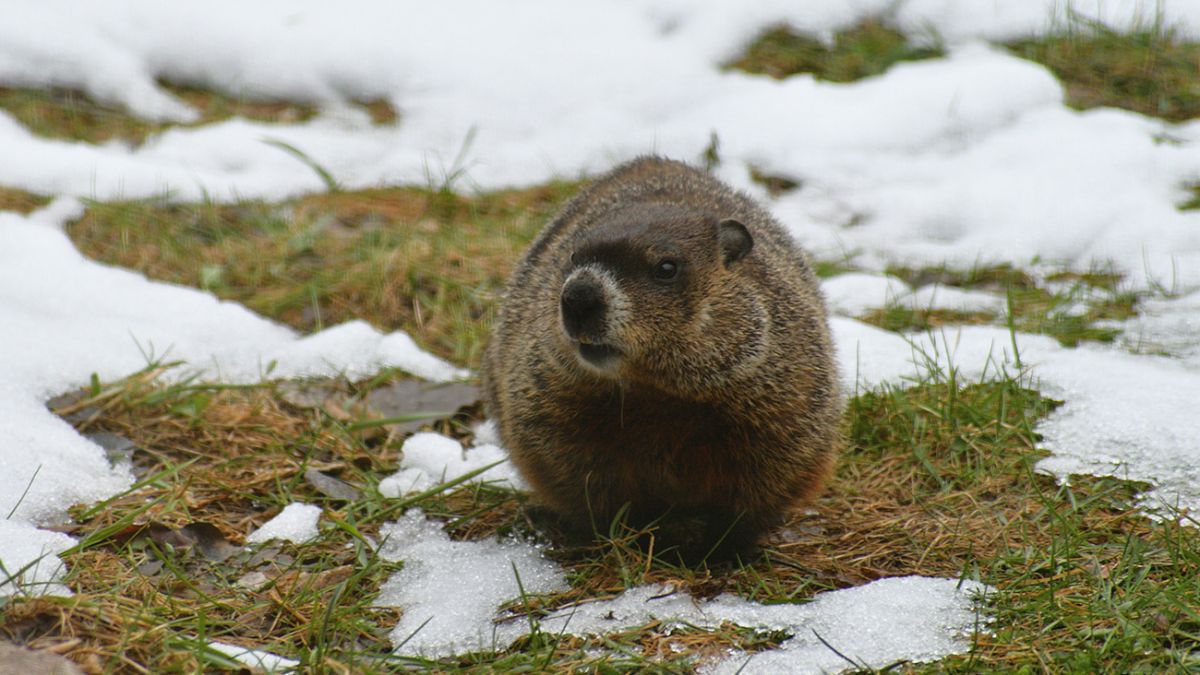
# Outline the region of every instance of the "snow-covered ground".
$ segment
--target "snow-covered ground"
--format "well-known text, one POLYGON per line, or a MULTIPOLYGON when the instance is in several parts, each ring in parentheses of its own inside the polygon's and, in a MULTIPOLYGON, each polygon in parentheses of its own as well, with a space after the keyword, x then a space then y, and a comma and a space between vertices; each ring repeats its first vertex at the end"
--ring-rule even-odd
MULTIPOLYGON (((975 609, 988 589, 978 582, 914 577, 883 579, 860 587, 820 594, 808 605, 761 605, 728 594, 703 602, 670 588, 642 585, 613 598, 566 607, 538 620, 538 629, 552 635, 602 635, 641 626, 659 618, 670 624, 715 629, 725 622, 765 631, 782 630, 794 635, 773 652, 755 654, 733 653, 710 669, 715 673, 753 672, 822 673, 846 667, 839 656, 822 643, 821 639, 866 666, 881 668, 900 660, 929 661, 963 651, 977 626, 987 621, 975 609)), ((568 589, 562 570, 542 557, 535 548, 513 542, 467 542, 450 540, 438 523, 429 521, 417 510, 411 510, 382 533, 387 538, 381 553, 387 559, 404 559, 406 567, 383 586, 378 603, 405 607, 405 613, 391 634, 400 654, 431 658, 503 648, 531 630, 527 616, 495 617, 497 605, 518 597, 568 589)))
MULTIPOLYGON (((433 379, 454 379, 462 372, 420 351, 405 334, 382 335, 358 322, 305 337, 201 291, 158 283, 81 258, 60 227, 82 209, 77 198, 127 198, 167 193, 178 199, 278 198, 324 188, 314 171, 265 139, 279 139, 301 149, 349 188, 401 183, 439 183, 462 167, 457 189, 493 188, 588 174, 647 151, 694 160, 717 135, 725 180, 765 197, 749 179, 749 166, 794 178, 803 187, 771 203, 772 210, 820 257, 846 258, 869 273, 890 262, 968 267, 987 262, 1051 265, 1080 270, 1111 260, 1135 288, 1166 287, 1184 297, 1150 302, 1117 345, 1066 349, 1041 336, 1017 335, 1022 356, 1047 394, 1066 401, 1039 429, 1053 455, 1040 466, 1063 477, 1076 472, 1125 475, 1155 484, 1150 501, 1199 509, 1200 490, 1200 211, 1180 212, 1184 184, 1200 182, 1200 119, 1176 125, 1118 110, 1073 111, 1062 105, 1063 89, 1047 70, 980 42, 1045 32, 1061 24, 1065 6, 1121 27, 1152 22, 1157 11, 1184 36, 1200 36, 1200 0, 1033 0, 1003 3, 992 0, 622 1, 452 0, 445 2, 201 2, 9 0, 0 23, 0 86, 72 86, 148 119, 187 120, 195 114, 155 84, 158 77, 249 97, 279 97, 320 103, 324 112, 306 124, 276 125, 241 120, 167 131, 134 148, 118 142, 96 145, 36 137, 0 110, 0 184, 58 198, 31 216, 0 212, 0 514, 0 561, 10 573, 46 556, 24 572, 24 582, 55 592, 56 557, 71 541, 37 527, 61 521, 69 504, 99 500, 130 485, 131 473, 46 410, 44 401, 97 375, 110 380, 140 369, 154 356, 185 360, 209 377, 237 381, 343 371, 363 375, 387 364, 433 379), (782 21, 823 36, 881 11, 913 35, 941 37, 950 51, 945 58, 897 65, 880 77, 835 85, 799 75, 781 82, 720 69, 759 30, 782 21), (397 126, 376 126, 347 101, 386 98, 401 114, 397 126)), ((1011 336, 995 328, 972 328, 908 340, 847 318, 886 301, 996 311, 1001 300, 947 289, 912 289, 874 274, 857 274, 828 281, 844 377, 862 386, 903 379, 930 353, 975 377, 1012 357, 1011 336)), ((431 453, 389 484, 397 493, 439 476, 431 453)), ((896 601, 886 584, 863 594, 862 603, 896 601)), ((930 613, 967 611, 952 592, 930 613)), ((944 638, 963 624, 955 617, 924 637, 944 638)), ((828 599, 824 616, 795 621, 831 621, 843 605, 828 599)), ((491 445, 472 455, 481 467, 497 450, 491 445)), ((799 647, 766 658, 808 659, 799 647)))

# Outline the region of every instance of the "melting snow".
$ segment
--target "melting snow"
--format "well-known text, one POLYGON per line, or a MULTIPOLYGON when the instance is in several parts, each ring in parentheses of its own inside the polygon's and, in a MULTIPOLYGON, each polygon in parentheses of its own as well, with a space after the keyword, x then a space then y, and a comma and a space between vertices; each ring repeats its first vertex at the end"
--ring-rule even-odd
POLYGON ((246 543, 261 543, 276 539, 286 540, 295 543, 303 543, 315 538, 318 534, 317 523, 322 510, 319 506, 300 503, 293 503, 287 505, 282 511, 246 538, 246 543))
POLYGON ((988 292, 962 289, 934 284, 926 285, 914 290, 905 282, 893 276, 852 272, 839 275, 826 280, 822 284, 829 310, 834 313, 851 317, 860 315, 870 310, 890 306, 900 306, 915 310, 932 310, 941 309, 965 312, 976 311, 1002 315, 1006 312, 1007 303, 1004 297, 988 292))
POLYGON ((528 625, 495 626, 492 619, 501 603, 519 598, 523 594, 542 594, 566 589, 565 577, 559 567, 544 558, 536 548, 517 542, 478 541, 474 542, 451 541, 443 532, 441 523, 426 520, 421 510, 413 509, 381 531, 382 544, 381 555, 387 560, 404 560, 404 568, 385 583, 376 601, 379 606, 401 606, 405 611, 392 633, 392 639, 400 654, 435 658, 463 652, 502 648, 528 630, 528 625))
MULTIPOLYGON (((711 671, 733 673, 746 664, 750 672, 825 672, 849 665, 821 640, 864 666, 878 668, 900 660, 929 661, 967 650, 969 637, 984 620, 978 615, 976 599, 987 588, 977 582, 915 577, 882 579, 860 587, 819 594, 808 604, 763 605, 726 594, 702 603, 685 594, 654 586, 635 587, 610 600, 584 603, 559 610, 537 621, 538 629, 549 634, 602 635, 647 624, 655 618, 671 625, 716 629, 724 622, 765 630, 783 630, 793 635, 776 650, 754 655, 734 654, 711 671)), ((472 651, 503 649, 531 630, 529 618, 498 615, 499 605, 528 595, 566 590, 563 572, 528 544, 490 541, 458 542, 449 539, 438 522, 428 521, 415 509, 385 531, 384 558, 405 560, 405 568, 386 583, 376 603, 383 606, 399 605, 405 613, 391 635, 399 654, 434 658, 472 651)))
POLYGON ((37 595, 71 595, 71 591, 59 582, 66 570, 57 555, 75 544, 74 540, 65 534, 38 529, 32 525, 17 520, 5 519, 0 521, 0 597, 21 593, 37 595))
POLYGON ((299 661, 283 657, 267 651, 251 649, 216 641, 208 642, 209 648, 222 653, 249 667, 271 673, 279 673, 290 672, 299 666, 299 661))
POLYGON ((381 481, 378 488, 380 493, 387 497, 398 497, 407 493, 420 492, 442 483, 453 481, 468 473, 493 464, 500 463, 476 476, 470 482, 488 482, 498 485, 524 490, 526 484, 509 461, 506 451, 497 445, 490 443, 484 443, 465 450, 457 440, 435 433, 424 432, 415 434, 406 439, 401 449, 402 457, 399 471, 381 481))

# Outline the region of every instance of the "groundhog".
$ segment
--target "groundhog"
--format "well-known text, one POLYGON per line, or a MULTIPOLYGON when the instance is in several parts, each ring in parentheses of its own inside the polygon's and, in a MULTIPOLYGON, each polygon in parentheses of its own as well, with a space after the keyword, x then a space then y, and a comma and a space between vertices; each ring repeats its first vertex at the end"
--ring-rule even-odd
POLYGON ((657 526, 656 550, 672 547, 685 561, 749 554, 764 531, 780 522, 790 508, 816 495, 835 463, 841 401, 826 314, 817 279, 806 258, 782 227, 751 199, 685 163, 646 156, 613 169, 569 202, 532 244, 506 287, 482 368, 485 405, 515 465, 532 486, 537 500, 575 527, 604 534, 618 514, 636 527, 657 526))

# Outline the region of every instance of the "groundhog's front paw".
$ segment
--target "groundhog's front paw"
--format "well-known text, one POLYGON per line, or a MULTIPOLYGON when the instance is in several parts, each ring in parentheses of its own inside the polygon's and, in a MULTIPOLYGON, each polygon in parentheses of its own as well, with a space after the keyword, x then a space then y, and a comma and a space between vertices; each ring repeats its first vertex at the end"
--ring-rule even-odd
POLYGON ((661 559, 690 566, 703 564, 746 563, 758 555, 758 531, 738 524, 735 519, 705 514, 692 514, 665 520, 655 530, 655 555, 661 559))

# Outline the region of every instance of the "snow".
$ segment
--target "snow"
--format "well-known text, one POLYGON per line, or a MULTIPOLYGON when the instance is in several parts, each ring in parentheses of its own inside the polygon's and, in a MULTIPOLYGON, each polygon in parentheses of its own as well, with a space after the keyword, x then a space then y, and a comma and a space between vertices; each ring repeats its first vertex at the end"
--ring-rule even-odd
POLYGON ((0 519, 0 598, 19 593, 34 595, 71 595, 70 590, 60 582, 65 571, 58 554, 73 546, 76 542, 66 534, 38 529, 32 525, 11 519, 0 519))
POLYGON ((949 286, 927 285, 916 290, 911 295, 900 298, 900 302, 914 309, 942 309, 963 312, 982 312, 1002 315, 1006 311, 1007 302, 1005 298, 985 291, 965 290, 949 286))
POLYGON ((850 317, 859 316, 871 310, 895 303, 898 299, 909 295, 912 291, 910 286, 898 278, 889 275, 849 272, 824 280, 822 286, 827 306, 830 312, 850 317))
POLYGON ((871 310, 888 306, 901 306, 916 310, 928 310, 941 309, 965 312, 983 312, 1002 315, 1006 312, 1006 298, 983 291, 967 290, 935 284, 926 285, 914 290, 904 281, 889 275, 849 272, 824 280, 822 287, 830 312, 849 317, 859 316, 871 310))
POLYGON ((280 656, 267 651, 251 649, 216 641, 212 641, 207 644, 209 648, 226 655, 251 668, 270 673, 280 673, 289 672, 295 669, 300 665, 298 661, 280 656))
POLYGON ((301 503, 290 503, 281 512, 246 537, 246 543, 261 543, 276 539, 297 543, 304 543, 315 538, 318 533, 317 522, 322 510, 319 506, 301 503))
POLYGON ((968 650, 968 639, 985 620, 978 613, 977 602, 989 589, 978 582, 910 576, 882 579, 857 587, 817 594, 810 603, 764 605, 727 594, 702 602, 669 588, 646 586, 633 587, 612 600, 588 603, 562 609, 539 621, 540 630, 551 634, 602 635, 643 625, 657 619, 671 626, 687 625, 712 630, 726 623, 762 630, 782 630, 792 635, 776 649, 754 654, 737 653, 702 671, 712 673, 832 673, 849 666, 831 647, 866 668, 882 668, 898 661, 927 662, 968 650))
MULTIPOLYGON (((491 188, 591 173, 646 150, 695 159, 716 133, 727 174, 744 172, 746 162, 803 180, 804 188, 776 204, 776 210, 819 255, 849 252, 870 260, 1027 263, 1035 256, 1079 268, 1110 259, 1142 286, 1179 271, 1179 284, 1200 286, 1200 214, 1177 212, 1181 185, 1200 176, 1200 121, 1178 126, 1117 110, 1072 111, 1062 106, 1062 87, 1045 68, 974 41, 1039 33, 1063 21, 1064 4, 1055 0, 1021 3, 864 0, 856 3, 716 2, 683 5, 674 0, 566 4, 535 0, 498 5, 482 0, 430 3, 351 2, 169 3, 129 0, 96 6, 20 0, 0 32, 0 81, 79 87, 152 119, 182 116, 156 77, 253 97, 284 97, 325 103, 323 114, 305 124, 279 125, 237 119, 203 127, 170 129, 134 149, 117 142, 98 146, 35 137, 0 113, 0 155, 24 159, 0 165, 0 182, 38 192, 100 198, 154 196, 167 192, 180 199, 280 197, 322 188, 319 176, 295 157, 264 141, 277 138, 304 151, 349 188, 396 182, 439 185, 462 169, 457 188, 491 188), (937 33, 948 43, 947 58, 898 64, 883 76, 841 85, 799 76, 782 81, 719 70, 758 29, 781 22, 826 35, 875 11, 920 34, 937 33), (374 126, 348 99, 388 99, 402 114, 398 126, 374 126)), ((1122 26, 1150 22, 1158 2, 1070 2, 1071 10, 1122 26)), ((1160 6, 1166 22, 1188 36, 1200 27, 1200 0, 1177 0, 1160 6)))
POLYGON ((1120 343, 1131 351, 1147 353, 1166 353, 1179 358, 1191 369, 1200 370, 1200 290, 1182 298, 1165 299, 1159 298, 1143 302, 1138 308, 1139 314, 1124 324, 1116 326, 1122 329, 1120 343))
POLYGON ((494 443, 482 443, 465 450, 459 441, 436 433, 422 432, 413 435, 406 439, 401 449, 402 457, 399 471, 381 481, 377 489, 385 497, 399 497, 408 493, 422 492, 442 483, 452 482, 469 473, 494 464, 500 463, 472 478, 469 482, 487 482, 495 485, 518 489, 526 489, 526 484, 509 461, 506 451, 494 443))
POLYGON ((514 629, 494 626, 492 619, 501 603, 528 595, 542 594, 567 589, 565 576, 558 566, 545 559, 535 547, 514 541, 453 541, 442 531, 441 522, 427 521, 420 509, 413 509, 381 531, 382 544, 380 554, 386 560, 404 560, 404 568, 384 584, 376 601, 377 606, 402 606, 405 612, 391 634, 398 654, 435 658, 465 652, 502 648, 529 629, 527 624, 514 629))
POLYGON ((899 661, 928 662, 969 650, 971 636, 989 621, 980 615, 977 603, 991 589, 977 582, 911 576, 881 579, 862 586, 816 595, 811 604, 758 606, 730 596, 721 596, 712 602, 712 617, 744 625, 759 625, 764 619, 794 635, 778 649, 730 658, 713 670, 717 673, 824 673, 847 669, 846 657, 856 662, 855 668, 883 669, 899 661))
MULTIPOLYGON (((81 198, 274 199, 325 189, 314 170, 269 141, 297 146, 348 188, 415 183, 466 191, 581 177, 647 151, 693 160, 717 136, 721 177, 761 197, 748 168, 795 178, 803 187, 769 203, 771 209, 817 258, 843 260, 863 270, 825 281, 847 392, 919 379, 924 369, 956 366, 965 380, 1015 368, 1014 338, 1041 391, 1066 402, 1037 428, 1052 455, 1038 465, 1066 481, 1077 471, 1149 481, 1148 504, 1200 509, 1200 323, 1200 211, 1178 211, 1185 185, 1200 181, 1200 119, 1177 125, 1115 109, 1075 111, 1063 106, 1063 88, 1046 69, 980 42, 1037 34, 1065 24, 1068 10, 1122 28, 1165 22, 1183 36, 1200 37, 1200 0, 1027 0, 860 0, 844 2, 634 0, 564 3, 548 0, 415 2, 285 0, 201 2, 10 0, 0 27, 0 86, 72 87, 150 120, 192 121, 197 114, 157 83, 161 79, 253 98, 309 101, 321 107, 315 119, 294 125, 234 119, 198 127, 174 127, 134 147, 119 141, 97 145, 38 137, 0 111, 0 184, 56 197, 48 207, 29 215, 0 214, 0 515, 0 561, 9 573, 38 561, 0 592, 64 592, 60 555, 74 540, 40 527, 62 522, 70 505, 105 499, 133 483, 127 464, 112 465, 99 447, 46 410, 45 400, 89 381, 118 379, 157 360, 184 360, 187 371, 227 382, 339 374, 358 379, 393 365, 428 379, 451 380, 467 373, 420 350, 404 333, 383 334, 358 321, 305 337, 214 296, 85 260, 61 228, 82 211, 81 198), (1165 288, 1178 296, 1148 301, 1117 343, 1065 349, 1049 338, 978 326, 901 337, 851 319, 887 304, 1003 313, 1003 297, 934 285, 915 289, 881 273, 889 264, 973 267, 998 262, 1084 271, 1110 261, 1136 290, 1165 288), (886 15, 912 35, 947 44, 947 57, 896 65, 883 75, 844 85, 798 76, 778 81, 719 68, 761 29, 783 22, 825 38, 869 15, 886 15), (386 99, 401 113, 398 125, 375 126, 351 100, 386 99)), ((973 617, 964 592, 948 580, 883 580, 780 609, 742 606, 734 598, 698 604, 679 596, 641 604, 695 619, 738 615, 750 626, 785 620, 797 631, 785 647, 749 657, 761 672, 840 667, 806 626, 873 667, 961 651, 973 617), (908 630, 862 640, 871 625, 908 630)), ((513 562, 531 594, 562 588, 562 572, 527 546, 513 542, 452 542, 417 514, 396 523, 384 550, 407 564, 387 589, 406 611, 395 635, 403 653, 447 654, 502 642, 526 629, 517 622, 492 623, 498 604, 516 597, 513 562)), ((422 434, 406 443, 400 471, 379 485, 389 497, 427 488, 504 458, 492 431, 467 450, 451 439, 422 434)), ((509 464, 502 464, 476 478, 519 486, 509 464)), ((636 618, 639 588, 609 606, 636 618)), ((583 631, 589 606, 581 606, 567 628, 583 631)))
MULTIPOLYGON (((763 630, 784 630, 792 635, 777 650, 754 655, 733 654, 712 672, 735 672, 748 662, 748 672, 824 672, 847 665, 821 642, 821 638, 858 662, 877 669, 899 660, 929 661, 967 650, 967 639, 983 621, 976 609, 977 596, 988 589, 977 582, 911 576, 883 579, 860 587, 818 594, 810 604, 761 605, 729 594, 701 602, 686 594, 658 586, 634 586, 612 600, 592 601, 558 610, 537 620, 539 630, 550 635, 604 635, 662 620, 668 627, 687 625, 714 630, 725 622, 763 630)), ((386 583, 376 602, 379 606, 403 606, 404 614, 391 635, 400 655, 436 658, 466 652, 502 649, 530 631, 530 618, 500 614, 501 604, 567 588, 562 570, 542 557, 534 546, 513 541, 452 542, 436 521, 427 521, 419 510, 412 510, 386 531, 382 554, 388 560, 404 559, 405 568, 386 583)))

